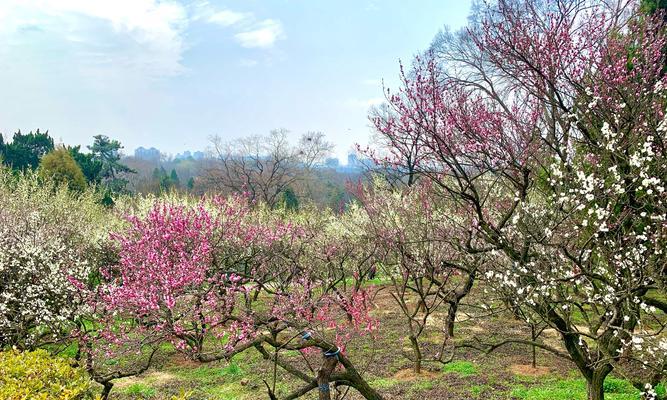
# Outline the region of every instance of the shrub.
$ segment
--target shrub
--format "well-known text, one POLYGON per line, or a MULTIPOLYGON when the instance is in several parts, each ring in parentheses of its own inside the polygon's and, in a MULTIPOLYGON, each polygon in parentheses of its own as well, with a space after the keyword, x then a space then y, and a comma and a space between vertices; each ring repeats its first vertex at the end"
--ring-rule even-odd
POLYGON ((59 357, 52 357, 46 350, 39 350, 28 352, 11 351, 0 352, 0 400, 28 399, 45 400, 68 400, 91 399, 95 398, 92 382, 82 369, 72 367, 67 359, 59 357))
POLYGON ((67 149, 60 147, 45 155, 40 162, 39 175, 43 178, 50 178, 57 184, 67 184, 70 190, 83 191, 87 186, 86 179, 81 169, 67 149))

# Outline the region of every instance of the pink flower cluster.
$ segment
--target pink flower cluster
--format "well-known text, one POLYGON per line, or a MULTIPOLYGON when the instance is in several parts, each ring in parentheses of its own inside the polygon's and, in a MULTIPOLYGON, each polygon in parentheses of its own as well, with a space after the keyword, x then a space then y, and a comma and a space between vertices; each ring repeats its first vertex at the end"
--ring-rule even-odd
POLYGON ((373 331, 377 323, 368 315, 368 302, 364 291, 355 291, 348 295, 336 290, 322 290, 323 282, 300 263, 310 263, 307 257, 299 258, 304 248, 326 253, 326 248, 309 243, 317 236, 290 222, 263 215, 240 196, 204 200, 195 206, 158 203, 144 217, 128 216, 129 227, 124 231, 112 234, 112 240, 118 245, 119 261, 103 271, 104 282, 97 291, 106 313, 108 326, 101 338, 111 345, 132 337, 118 331, 119 320, 137 321, 135 333, 147 334, 173 343, 176 348, 196 358, 202 354, 207 342, 220 340, 225 351, 233 352, 235 347, 248 342, 278 323, 297 329, 321 330, 325 337, 332 332, 340 347, 352 336, 373 331), (255 307, 262 302, 271 306, 268 313, 264 306, 255 307), (290 259, 300 260, 296 271, 290 259), (258 297, 258 293, 267 293, 266 297, 258 297))

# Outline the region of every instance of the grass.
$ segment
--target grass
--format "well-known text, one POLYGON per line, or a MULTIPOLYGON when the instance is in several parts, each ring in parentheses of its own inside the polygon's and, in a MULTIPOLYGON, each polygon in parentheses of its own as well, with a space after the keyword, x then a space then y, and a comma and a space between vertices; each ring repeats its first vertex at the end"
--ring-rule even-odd
POLYGON ((461 376, 465 377, 475 375, 478 373, 478 369, 472 362, 466 361, 454 361, 443 366, 442 371, 446 373, 455 373, 461 376))
POLYGON ((397 385, 401 383, 399 380, 392 378, 379 378, 370 382, 371 386, 378 389, 387 389, 397 385))
MULTIPOLYGON (((185 398, 239 400, 247 398, 247 390, 239 382, 243 376, 244 372, 237 363, 232 363, 223 366, 211 364, 193 367, 191 366, 178 366, 167 369, 177 382, 187 382, 190 386, 192 396, 185 396, 185 398)), ((157 399, 169 398, 164 396, 166 393, 160 388, 157 399)), ((147 379, 144 381, 151 381, 147 379)))
POLYGON ((238 380, 243 374, 242 369, 235 363, 230 363, 230 364, 221 368, 210 365, 204 365, 193 368, 180 368, 173 371, 174 374, 180 378, 190 381, 196 381, 204 385, 214 385, 222 381, 227 382, 238 380))
MULTIPOLYGON (((538 350, 538 364, 551 367, 547 376, 526 376, 513 373, 509 365, 524 365, 530 363, 530 348, 522 345, 510 345, 488 355, 482 355, 473 351, 462 351, 456 354, 456 360, 443 366, 440 373, 430 375, 425 379, 403 379, 395 374, 414 366, 399 352, 381 351, 406 341, 406 331, 398 311, 392 311, 394 302, 385 290, 376 297, 378 307, 372 311, 380 321, 381 335, 351 343, 349 347, 350 357, 371 386, 388 398, 412 399, 541 400, 586 400, 586 384, 574 366, 548 353, 538 350)), ((237 355, 229 363, 222 361, 205 364, 197 364, 178 355, 173 346, 164 343, 161 347, 162 354, 161 361, 147 373, 120 384, 111 396, 117 400, 168 400, 184 391, 190 392, 189 400, 221 399, 232 400, 249 400, 268 398, 263 379, 272 384, 273 365, 252 349, 237 355)), ((457 324, 457 335, 453 340, 464 341, 475 335, 484 335, 499 340, 509 334, 523 337, 530 334, 514 323, 511 316, 504 315, 482 320, 464 320, 457 324)), ((610 376, 605 382, 606 400, 639 400, 639 392, 626 381, 610 376)), ((302 386, 302 382, 277 368, 276 395, 280 398, 302 386)), ((428 325, 424 333, 425 345, 432 353, 443 338, 440 324, 428 325)), ((292 350, 282 350, 279 355, 303 370, 307 370, 300 353, 292 350)), ((313 356, 312 365, 316 370, 320 362, 318 356, 313 356)), ((658 386, 657 393, 664 399, 664 387, 658 386)), ((304 398, 313 398, 318 394, 314 391, 304 398)), ((66 349, 64 353, 71 353, 74 349, 66 349)))
POLYGON ((482 397, 480 396, 486 392, 486 391, 490 389, 488 385, 472 385, 470 388, 470 393, 475 399, 480 398, 482 397))
POLYGON ((202 391, 207 397, 206 398, 218 399, 233 400, 238 400, 244 398, 245 392, 240 385, 223 385, 219 386, 208 388, 202 391))
MULTIPOLYGON (((586 383, 584 379, 571 379, 565 380, 554 381, 541 385, 529 388, 521 387, 512 390, 511 395, 520 399, 527 400, 585 400, 587 396, 586 387, 586 383)), ((605 380, 604 386, 605 396, 605 400, 640 400, 640 392, 625 380, 610 377, 605 380)))
POLYGON ((435 384, 432 380, 422 380, 413 384, 411 388, 414 391, 425 391, 430 390, 434 388, 435 384))
POLYGON ((125 393, 136 398, 136 397, 144 399, 148 399, 154 397, 156 393, 155 389, 151 387, 141 383, 135 383, 125 388, 125 393))
POLYGON ((223 376, 235 377, 239 376, 243 374, 243 372, 240 367, 236 364, 234 363, 230 363, 230 364, 222 369, 221 374, 223 376))
MULTIPOLYGON (((361 287, 377 286, 391 284, 391 279, 387 277, 382 277, 376 276, 375 278, 371 279, 366 279, 362 282, 361 287)), ((354 279, 348 278, 345 281, 346 284, 350 286, 350 287, 354 285, 354 279)))

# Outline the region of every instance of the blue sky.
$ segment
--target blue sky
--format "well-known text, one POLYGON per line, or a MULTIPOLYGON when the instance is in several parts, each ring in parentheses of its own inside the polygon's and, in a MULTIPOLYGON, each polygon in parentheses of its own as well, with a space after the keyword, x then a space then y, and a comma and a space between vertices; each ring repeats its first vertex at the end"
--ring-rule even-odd
POLYGON ((273 128, 288 128, 295 137, 308 130, 323 131, 336 146, 336 155, 343 158, 355 142, 367 144, 370 133, 367 118, 368 107, 382 100, 381 79, 390 87, 396 85, 399 59, 409 61, 416 52, 424 49, 442 26, 457 28, 465 24, 470 6, 469 0, 357 0, 333 1, 313 0, 177 1, 135 0, 0 0, 0 131, 6 136, 16 130, 48 129, 57 140, 69 144, 90 144, 93 135, 102 133, 121 140, 129 154, 138 146, 154 146, 167 153, 206 149, 209 136, 216 134, 228 139, 267 132, 273 128))

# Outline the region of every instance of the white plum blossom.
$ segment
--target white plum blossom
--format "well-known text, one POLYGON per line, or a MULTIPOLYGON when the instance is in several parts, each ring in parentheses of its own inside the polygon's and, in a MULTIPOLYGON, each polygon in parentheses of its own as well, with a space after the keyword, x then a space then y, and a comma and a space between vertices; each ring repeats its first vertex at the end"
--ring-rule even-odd
POLYGON ((64 189, 55 188, 46 183, 39 183, 29 174, 21 177, 17 184, 9 174, 0 168, 0 226, 0 345, 14 345, 25 348, 59 340, 71 327, 72 322, 86 309, 80 291, 92 272, 92 247, 102 236, 95 221, 102 206, 95 204, 95 199, 84 194, 78 197, 64 189))

